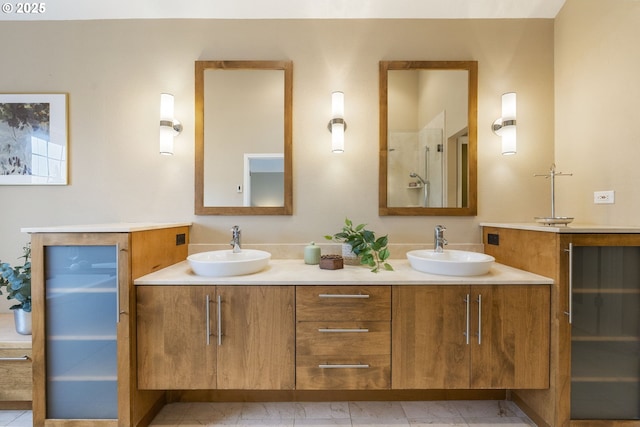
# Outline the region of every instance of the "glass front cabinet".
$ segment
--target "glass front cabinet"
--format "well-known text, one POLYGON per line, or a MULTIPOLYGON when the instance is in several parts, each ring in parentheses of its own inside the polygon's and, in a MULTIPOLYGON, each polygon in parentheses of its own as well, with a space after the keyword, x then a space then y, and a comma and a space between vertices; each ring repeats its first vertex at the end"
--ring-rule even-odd
POLYGON ((569 280, 570 304, 566 312, 571 326, 571 372, 570 403, 572 420, 640 420, 640 246, 583 245, 582 239, 573 239, 569 244, 570 270, 569 280))
POLYGON ((186 259, 186 238, 188 227, 133 232, 75 233, 32 233, 33 339, 33 361, 34 383, 33 408, 34 426, 80 425, 125 426, 138 425, 143 417, 161 396, 138 391, 135 382, 135 350, 135 335, 132 331, 135 305, 132 279, 186 259))
POLYGON ((498 262, 552 278, 555 282, 551 294, 551 319, 550 386, 548 390, 513 390, 512 397, 539 426, 568 427, 640 426, 640 230, 618 229, 581 229, 576 227, 554 228, 483 225, 483 240, 486 253, 493 255, 498 262))

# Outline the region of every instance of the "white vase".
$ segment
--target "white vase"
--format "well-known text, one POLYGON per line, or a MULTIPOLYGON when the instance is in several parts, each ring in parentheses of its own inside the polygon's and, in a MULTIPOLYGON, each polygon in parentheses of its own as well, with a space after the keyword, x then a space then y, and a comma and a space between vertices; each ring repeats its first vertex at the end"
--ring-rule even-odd
POLYGON ((32 319, 31 312, 27 312, 22 309, 13 309, 16 332, 19 334, 24 335, 32 335, 32 319))

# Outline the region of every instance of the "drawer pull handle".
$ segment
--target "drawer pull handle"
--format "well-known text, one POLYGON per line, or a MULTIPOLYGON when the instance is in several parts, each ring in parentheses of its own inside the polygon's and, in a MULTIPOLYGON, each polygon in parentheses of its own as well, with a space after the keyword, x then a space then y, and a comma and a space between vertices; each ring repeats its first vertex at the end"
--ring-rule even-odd
POLYGON ((24 356, 18 357, 0 357, 0 361, 26 361, 30 359, 29 356, 25 355, 24 356))
POLYGON ((351 368, 367 368, 371 367, 367 364, 321 364, 317 366, 322 369, 351 368))
POLYGON ((370 296, 366 294, 319 294, 319 298, 341 298, 360 299, 368 299, 370 296))
POLYGON ((369 332, 369 329, 365 328, 320 328, 319 327, 318 332, 325 333, 358 333, 369 332))

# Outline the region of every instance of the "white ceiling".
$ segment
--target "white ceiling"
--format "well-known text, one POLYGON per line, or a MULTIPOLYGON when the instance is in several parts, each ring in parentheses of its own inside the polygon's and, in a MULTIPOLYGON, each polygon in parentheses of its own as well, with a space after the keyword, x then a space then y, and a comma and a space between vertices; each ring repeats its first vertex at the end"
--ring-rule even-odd
POLYGON ((17 13, 15 8, 19 3, 12 0, 2 4, 3 11, 0 15, 0 20, 83 20, 106 19, 153 19, 176 18, 225 19, 371 19, 380 18, 397 19, 401 18, 448 19, 535 18, 555 18, 566 0, 189 0, 185 1, 171 0, 56 0, 39 3, 45 6, 45 12, 38 14, 17 13))

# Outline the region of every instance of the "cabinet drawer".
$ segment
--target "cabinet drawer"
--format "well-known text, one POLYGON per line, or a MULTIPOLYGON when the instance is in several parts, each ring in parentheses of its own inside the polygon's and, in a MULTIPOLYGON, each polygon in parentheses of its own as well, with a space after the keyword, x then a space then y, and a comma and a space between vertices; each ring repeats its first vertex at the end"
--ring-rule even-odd
POLYGON ((0 349, 0 401, 32 401, 32 372, 31 349, 0 349), (26 361, 23 356, 27 356, 26 361))
POLYGON ((359 356, 378 355, 390 355, 390 322, 299 322, 296 327, 296 355, 334 356, 338 357, 349 355, 359 356))
POLYGON ((296 317, 298 321, 389 321, 391 312, 391 290, 389 286, 298 286, 296 290, 296 317))
POLYGON ((344 356, 309 356, 297 355, 296 388, 300 390, 367 390, 390 389, 390 355, 344 356))

